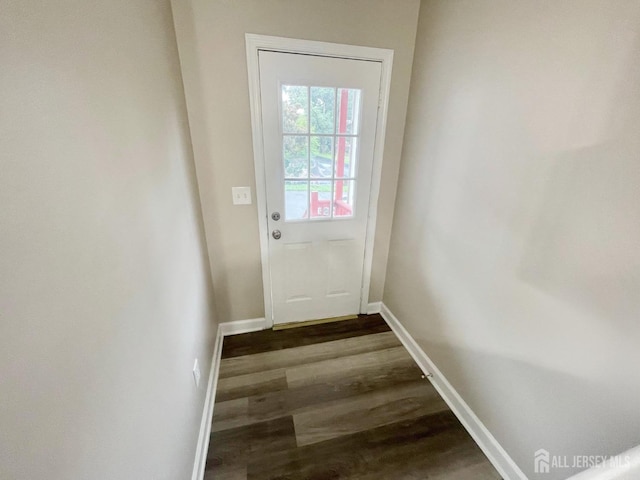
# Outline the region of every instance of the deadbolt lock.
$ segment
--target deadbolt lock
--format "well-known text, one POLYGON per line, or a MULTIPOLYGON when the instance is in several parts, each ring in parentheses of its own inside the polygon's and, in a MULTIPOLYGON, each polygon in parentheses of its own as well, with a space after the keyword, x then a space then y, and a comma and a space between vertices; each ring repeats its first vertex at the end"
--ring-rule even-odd
POLYGON ((281 217, 280 213, 279 212, 276 212, 272 213, 271 217, 274 221, 278 221, 281 217))

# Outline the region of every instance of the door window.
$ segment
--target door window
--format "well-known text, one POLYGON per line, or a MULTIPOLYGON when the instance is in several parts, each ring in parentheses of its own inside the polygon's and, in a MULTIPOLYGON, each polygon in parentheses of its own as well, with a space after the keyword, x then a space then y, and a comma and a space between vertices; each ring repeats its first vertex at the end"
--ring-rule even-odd
POLYGON ((281 129, 282 133, 282 154, 285 196, 285 221, 308 221, 337 218, 349 218, 354 216, 357 176, 358 142, 361 112, 361 89, 283 85, 281 89, 282 107, 281 129))

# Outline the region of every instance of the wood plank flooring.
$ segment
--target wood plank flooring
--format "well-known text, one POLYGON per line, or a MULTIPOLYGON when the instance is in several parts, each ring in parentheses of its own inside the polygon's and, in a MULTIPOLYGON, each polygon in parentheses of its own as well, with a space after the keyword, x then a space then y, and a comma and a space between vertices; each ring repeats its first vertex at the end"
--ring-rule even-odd
POLYGON ((428 381, 421 378, 422 373, 404 348, 378 314, 351 320, 278 331, 269 330, 225 338, 215 403, 210 444, 205 472, 205 480, 331 480, 343 479, 374 480, 415 480, 426 479, 449 480, 492 480, 501 478, 428 381))

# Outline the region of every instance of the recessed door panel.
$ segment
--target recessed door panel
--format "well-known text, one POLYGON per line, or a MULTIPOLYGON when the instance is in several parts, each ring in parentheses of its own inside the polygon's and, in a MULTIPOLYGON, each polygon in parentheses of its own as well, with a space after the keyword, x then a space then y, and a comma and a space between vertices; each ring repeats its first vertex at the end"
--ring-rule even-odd
POLYGON ((312 243, 306 241, 305 243, 289 244, 285 244, 282 250, 283 254, 284 272, 284 286, 283 291, 286 296, 285 300, 287 303, 296 302, 312 302, 315 288, 313 276, 307 273, 316 269, 315 260, 312 250, 312 243))
POLYGON ((356 241, 350 239, 346 240, 336 240, 327 242, 327 263, 328 269, 326 277, 326 296, 357 296, 359 299, 359 291, 353 291, 353 286, 358 283, 357 275, 359 271, 359 267, 358 262, 362 263, 357 257, 359 251, 358 246, 356 241))

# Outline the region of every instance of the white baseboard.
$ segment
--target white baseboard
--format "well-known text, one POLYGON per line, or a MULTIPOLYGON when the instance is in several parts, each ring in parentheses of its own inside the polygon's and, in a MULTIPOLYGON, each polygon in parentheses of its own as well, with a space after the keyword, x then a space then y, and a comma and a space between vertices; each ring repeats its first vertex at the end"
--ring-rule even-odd
POLYGON ((235 335, 263 330, 269 328, 265 318, 261 317, 262 318, 257 318, 220 323, 220 327, 222 330, 222 335, 225 336, 235 335))
POLYGON ((381 312, 381 308, 382 302, 373 302, 368 304, 367 309, 367 315, 369 315, 376 314, 381 312))
POLYGON ((219 323, 213 353, 204 406, 203 411, 192 476, 192 480, 202 480, 204 476, 207 454, 208 453, 216 390, 221 359, 223 342, 224 337, 227 336, 258 331, 268 328, 265 318, 251 319, 219 323))
POLYGON ((383 302, 379 312, 402 343, 462 424, 505 480, 528 480, 524 474, 462 398, 432 361, 383 302))
POLYGON ((214 404, 222 351, 223 339, 223 333, 222 324, 220 324, 217 330, 207 387, 207 391, 205 399, 195 459, 192 476, 192 480, 203 480, 209 444, 214 404))

